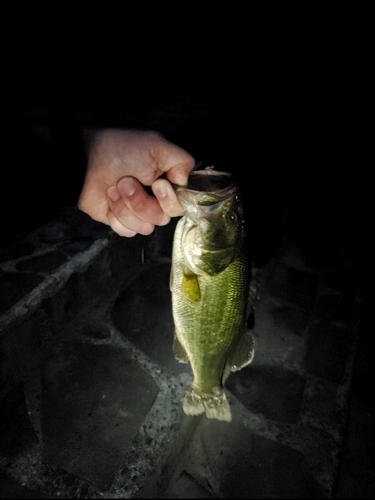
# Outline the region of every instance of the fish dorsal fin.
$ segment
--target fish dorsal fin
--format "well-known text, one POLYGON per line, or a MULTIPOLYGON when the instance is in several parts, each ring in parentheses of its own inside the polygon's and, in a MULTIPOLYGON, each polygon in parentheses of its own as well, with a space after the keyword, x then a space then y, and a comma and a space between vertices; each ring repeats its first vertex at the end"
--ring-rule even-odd
POLYGON ((182 276, 181 289, 182 293, 184 294, 186 298, 193 302, 199 302, 201 297, 200 287, 197 275, 193 273, 186 273, 184 272, 182 276))

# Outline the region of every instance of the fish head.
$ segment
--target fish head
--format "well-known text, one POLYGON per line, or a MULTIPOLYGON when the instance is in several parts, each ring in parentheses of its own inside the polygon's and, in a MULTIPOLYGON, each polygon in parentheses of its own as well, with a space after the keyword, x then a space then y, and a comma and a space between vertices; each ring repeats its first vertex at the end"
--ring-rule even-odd
POLYGON ((196 274, 203 273, 214 275, 224 270, 238 255, 244 248, 245 229, 244 222, 244 213, 238 186, 234 183, 232 175, 226 172, 221 172, 207 169, 202 171, 195 171, 190 174, 187 186, 181 186, 175 187, 177 197, 185 212, 185 223, 182 235, 182 246, 185 257, 191 268, 196 274))

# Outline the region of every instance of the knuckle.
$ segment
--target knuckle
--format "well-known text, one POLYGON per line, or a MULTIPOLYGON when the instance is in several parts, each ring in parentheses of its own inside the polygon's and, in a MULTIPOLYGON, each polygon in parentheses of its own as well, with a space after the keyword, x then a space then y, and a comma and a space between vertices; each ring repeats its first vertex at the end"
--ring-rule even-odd
POLYGON ((147 227, 143 227, 142 230, 139 231, 139 233, 146 236, 152 234, 153 230, 154 232, 155 226, 153 225, 148 225, 147 227))
POLYGON ((136 201, 133 203, 132 204, 132 208, 134 212, 141 214, 147 211, 148 207, 148 200, 146 197, 145 199, 141 199, 136 201))
POLYGON ((112 224, 111 226, 114 232, 115 231, 119 236, 126 237, 132 237, 136 235, 137 233, 134 231, 126 227, 121 227, 117 224, 112 224))

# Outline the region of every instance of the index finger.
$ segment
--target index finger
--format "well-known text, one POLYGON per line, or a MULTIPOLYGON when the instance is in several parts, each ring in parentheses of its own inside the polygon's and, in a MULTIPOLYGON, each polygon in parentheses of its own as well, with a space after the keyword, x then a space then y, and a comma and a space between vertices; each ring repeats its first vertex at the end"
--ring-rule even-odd
POLYGON ((194 160, 184 162, 174 165, 171 169, 167 171, 166 175, 168 180, 173 183, 178 185, 183 186, 187 184, 189 175, 193 169, 195 164, 194 160))
POLYGON ((112 209, 119 220, 125 219, 128 215, 129 210, 138 218, 143 221, 155 225, 166 225, 169 221, 169 217, 162 210, 156 198, 147 194, 142 185, 136 178, 129 176, 125 176, 117 182, 117 190, 123 202, 122 207, 127 209, 122 210, 120 205, 117 213, 112 209))
POLYGON ((166 179, 158 178, 152 185, 152 190, 158 201, 162 210, 170 217, 180 216, 184 213, 184 209, 180 204, 178 200, 174 190, 171 184, 166 179))
POLYGON ((169 181, 175 184, 182 185, 187 184, 189 174, 194 167, 195 161, 193 157, 183 149, 176 145, 166 141, 166 145, 165 143, 159 146, 157 153, 157 161, 160 171, 165 172, 169 181))

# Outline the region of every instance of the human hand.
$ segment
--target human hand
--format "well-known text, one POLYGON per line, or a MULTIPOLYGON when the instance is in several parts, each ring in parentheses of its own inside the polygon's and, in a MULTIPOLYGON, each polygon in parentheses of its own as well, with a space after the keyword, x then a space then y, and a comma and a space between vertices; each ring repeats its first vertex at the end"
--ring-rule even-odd
POLYGON ((188 176, 195 163, 194 158, 180 147, 168 141, 158 133, 150 131, 108 129, 97 133, 90 147, 86 176, 77 207, 94 219, 108 225, 121 236, 131 237, 139 233, 145 235, 152 234, 156 225, 166 225, 172 217, 182 215, 184 211, 177 199, 170 182, 180 185, 186 184, 188 176), (142 186, 151 186, 154 196, 148 194, 142 186), (159 178, 165 173, 167 178, 159 178))

